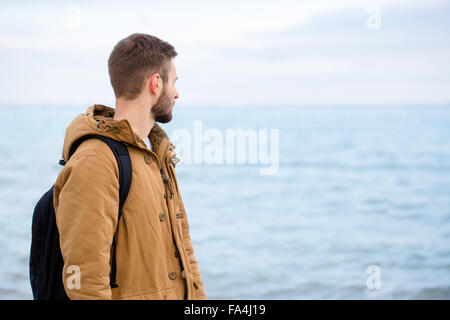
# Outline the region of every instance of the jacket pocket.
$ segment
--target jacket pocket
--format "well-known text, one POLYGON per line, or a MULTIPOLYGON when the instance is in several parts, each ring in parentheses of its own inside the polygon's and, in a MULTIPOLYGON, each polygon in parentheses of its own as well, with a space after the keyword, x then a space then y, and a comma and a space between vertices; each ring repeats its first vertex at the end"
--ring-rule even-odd
POLYGON ((190 239, 190 236, 189 227, 186 215, 183 211, 179 210, 178 210, 176 214, 177 221, 177 225, 180 231, 182 236, 182 240, 190 239))

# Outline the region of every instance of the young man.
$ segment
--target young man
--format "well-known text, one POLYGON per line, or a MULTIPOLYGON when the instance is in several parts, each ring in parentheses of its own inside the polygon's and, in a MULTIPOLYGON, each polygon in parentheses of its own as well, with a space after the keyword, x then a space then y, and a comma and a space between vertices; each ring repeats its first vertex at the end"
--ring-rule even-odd
POLYGON ((174 146, 164 131, 156 122, 165 123, 172 119, 172 111, 175 101, 179 96, 175 86, 177 76, 173 59, 177 54, 172 45, 148 34, 133 34, 117 43, 108 60, 110 79, 116 98, 116 109, 97 104, 88 108, 86 112, 76 117, 67 128, 63 149, 63 159, 67 162, 60 173, 54 187, 54 204, 62 254, 64 262, 63 280, 66 293, 70 299, 207 299, 190 237, 188 221, 174 170, 177 160, 174 146), (87 134, 103 135, 126 143, 132 165, 132 183, 119 221, 118 217, 119 195, 118 166, 114 155, 106 143, 98 139, 89 139, 83 142, 68 160, 71 145, 78 138, 87 134), (110 286, 112 251, 112 241, 115 233, 117 237, 116 248, 116 282, 118 287, 110 286), (74 269, 79 271, 79 285, 71 285, 74 269))

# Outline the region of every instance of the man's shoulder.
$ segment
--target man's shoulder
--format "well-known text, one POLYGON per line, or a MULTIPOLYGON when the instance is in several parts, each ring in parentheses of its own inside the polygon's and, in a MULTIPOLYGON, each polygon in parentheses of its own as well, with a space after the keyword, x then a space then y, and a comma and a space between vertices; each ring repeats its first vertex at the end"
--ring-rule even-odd
POLYGON ((93 138, 92 139, 88 139, 82 142, 66 164, 65 167, 69 168, 82 167, 91 163, 95 162, 99 170, 105 166, 118 174, 118 167, 116 159, 113 152, 106 143, 99 139, 93 138))

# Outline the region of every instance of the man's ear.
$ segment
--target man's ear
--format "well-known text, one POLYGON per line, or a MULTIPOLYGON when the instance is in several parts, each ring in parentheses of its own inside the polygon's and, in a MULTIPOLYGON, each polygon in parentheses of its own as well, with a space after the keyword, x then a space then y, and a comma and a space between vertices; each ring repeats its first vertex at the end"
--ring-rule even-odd
POLYGON ((162 80, 159 74, 157 72, 150 77, 149 82, 150 89, 153 94, 157 95, 158 92, 162 86, 162 80))

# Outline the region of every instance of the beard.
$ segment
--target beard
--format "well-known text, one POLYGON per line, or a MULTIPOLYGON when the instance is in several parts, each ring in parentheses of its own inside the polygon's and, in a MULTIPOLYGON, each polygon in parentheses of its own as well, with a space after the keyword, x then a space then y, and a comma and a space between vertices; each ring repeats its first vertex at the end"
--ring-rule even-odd
POLYGON ((173 104, 169 96, 167 95, 165 87, 164 87, 162 92, 160 96, 155 104, 151 109, 152 114, 153 113, 156 122, 165 123, 169 123, 172 119, 172 111, 171 109, 173 104))

